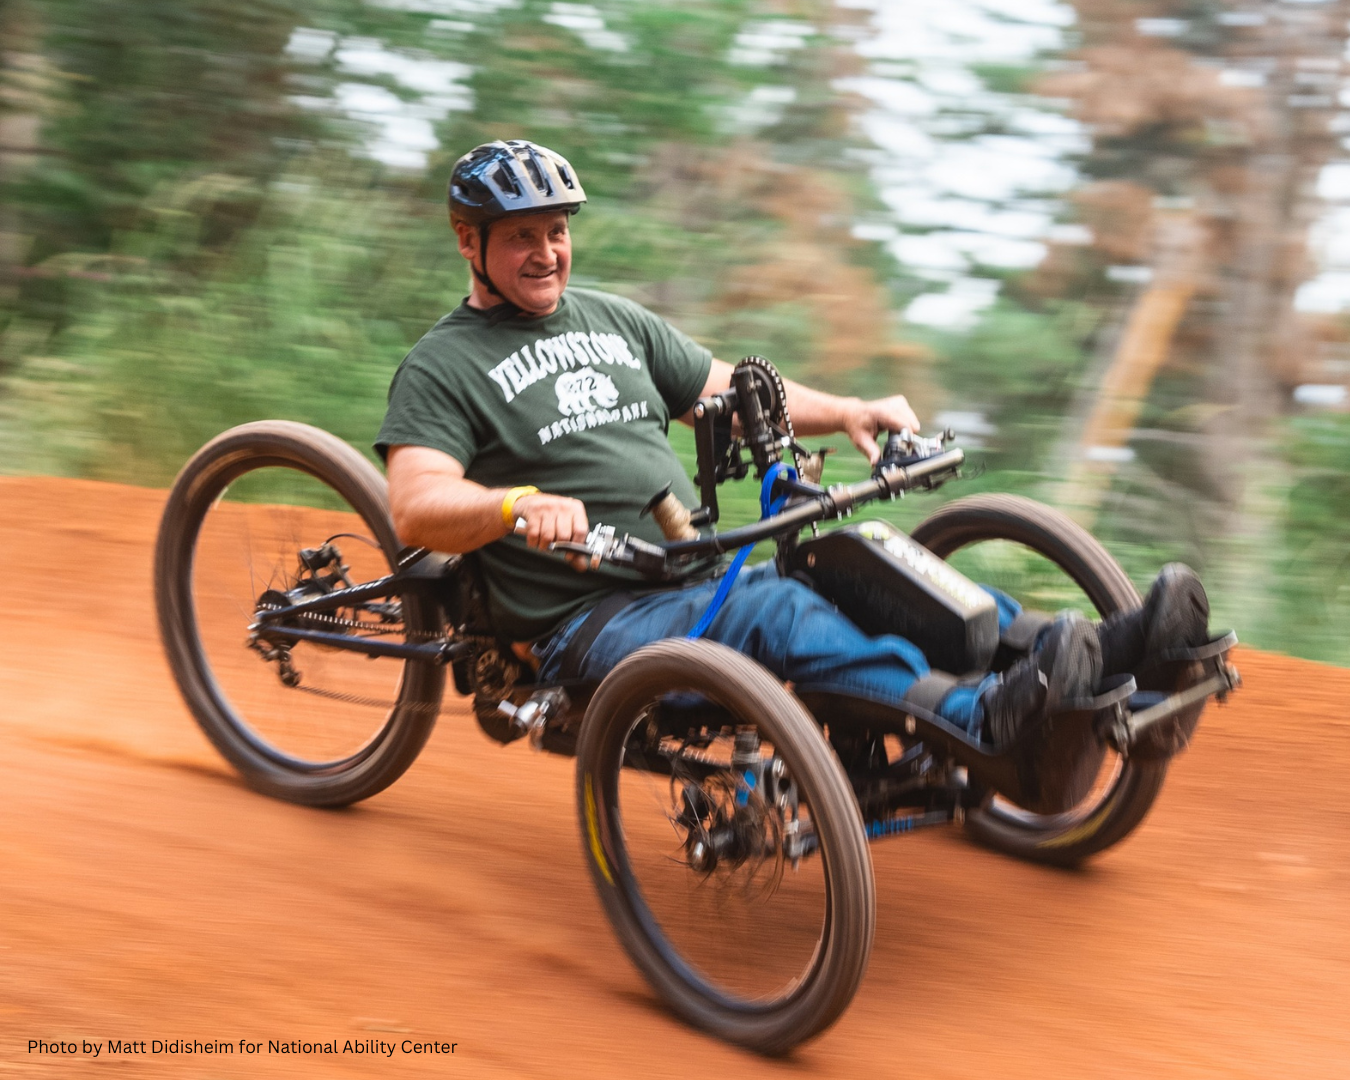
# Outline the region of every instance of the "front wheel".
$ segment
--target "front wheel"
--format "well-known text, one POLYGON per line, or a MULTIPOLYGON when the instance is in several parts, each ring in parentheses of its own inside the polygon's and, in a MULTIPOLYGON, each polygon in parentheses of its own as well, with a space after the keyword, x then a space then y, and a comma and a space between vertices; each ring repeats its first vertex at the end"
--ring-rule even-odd
POLYGON ((847 779, 815 722, 798 701, 764 669, 731 649, 710 642, 671 639, 643 648, 624 660, 602 683, 588 707, 578 745, 577 784, 582 833, 592 875, 607 914, 629 956, 673 1010, 687 1021, 730 1042, 765 1053, 783 1053, 830 1026, 850 1003, 866 968, 876 915, 872 866, 860 815, 847 779))
MULTIPOLYGON (((1003 589, 1028 608, 1050 611, 1072 606, 1097 619, 1139 606, 1141 597, 1121 567, 1097 540, 1060 511, 1026 498, 1007 495, 977 495, 947 503, 922 522, 911 537, 976 581, 1003 589)), ((965 816, 970 835, 990 847, 1034 862, 1072 866, 1124 839, 1148 814, 1166 776, 1168 761, 1127 758, 1102 746, 1097 777, 1086 797, 1065 813, 1035 814, 995 793, 965 816)))
MULTIPOLYGON (((384 477, 348 444, 321 430, 292 422, 268 421, 232 428, 207 444, 183 467, 168 497, 155 550, 155 589, 160 628, 171 669, 198 725, 251 786, 267 794, 307 805, 340 806, 368 797, 392 783, 417 756, 436 720, 445 675, 441 666, 420 660, 370 659, 358 651, 266 633, 258 615, 384 577, 396 569, 400 546, 390 519, 384 477)), ((387 594, 284 621, 283 626, 326 634, 328 640, 422 642, 441 635, 438 604, 418 592, 392 589, 387 594)))

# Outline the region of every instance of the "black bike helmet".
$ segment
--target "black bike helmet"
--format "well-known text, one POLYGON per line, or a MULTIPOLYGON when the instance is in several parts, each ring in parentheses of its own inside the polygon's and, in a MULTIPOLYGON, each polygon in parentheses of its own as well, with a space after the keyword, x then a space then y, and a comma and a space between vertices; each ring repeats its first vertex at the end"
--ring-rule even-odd
POLYGON ((448 190, 448 202, 451 219, 481 226, 508 216, 559 210, 574 214, 587 199, 575 172, 565 158, 546 148, 525 140, 498 141, 479 145, 459 159, 453 169, 448 190))

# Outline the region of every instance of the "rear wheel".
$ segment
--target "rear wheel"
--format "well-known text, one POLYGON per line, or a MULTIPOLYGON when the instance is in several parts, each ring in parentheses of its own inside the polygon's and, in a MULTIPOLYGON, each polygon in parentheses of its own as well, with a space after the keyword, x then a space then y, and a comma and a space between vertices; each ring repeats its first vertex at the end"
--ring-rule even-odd
POLYGON ((732 650, 709 642, 672 639, 646 647, 624 660, 602 683, 587 710, 578 746, 578 802, 590 869, 607 913, 627 953, 672 1009, 687 1021, 731 1042, 766 1053, 782 1053, 823 1031, 848 1007, 864 972, 871 945, 875 913, 872 867, 859 813, 846 777, 810 714, 766 670, 732 650))
MULTIPOLYGON (((208 443, 186 464, 169 495, 156 546, 155 587, 161 631, 171 668, 193 715, 211 741, 253 787, 269 795, 309 805, 338 806, 366 798, 392 783, 416 757, 435 722, 443 685, 443 668, 430 662, 368 657, 360 652, 302 641, 293 643, 258 630, 258 616, 337 589, 381 578, 396 568, 400 545, 390 520, 384 478, 350 446, 326 432, 300 424, 270 421, 234 428, 208 443)), ((437 603, 416 591, 393 591, 362 602, 291 619, 282 625, 355 639, 407 642, 431 640, 441 633, 437 603)))
MULTIPOLYGON (((973 580, 1002 589, 1028 608, 1049 611, 1070 607, 1096 619, 1140 605, 1140 596, 1121 567, 1097 540, 1061 512, 1029 499, 1006 495, 978 495, 945 504, 916 528, 911 536, 973 580)), ((1035 814, 994 793, 965 817, 969 834, 991 847, 1033 861, 1070 866, 1122 840, 1145 818, 1166 777, 1167 761, 1126 758, 1103 746, 1097 777, 1086 797, 1062 814, 1035 814)))

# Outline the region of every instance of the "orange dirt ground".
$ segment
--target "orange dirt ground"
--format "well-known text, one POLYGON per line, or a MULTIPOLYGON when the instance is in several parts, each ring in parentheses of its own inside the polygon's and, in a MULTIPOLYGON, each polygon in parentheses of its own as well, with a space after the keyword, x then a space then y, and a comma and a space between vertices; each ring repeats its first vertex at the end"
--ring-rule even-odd
POLYGON ((575 829, 570 761, 489 743, 464 709, 451 707, 418 763, 391 790, 347 812, 315 811, 268 800, 244 788, 196 730, 170 679, 153 622, 149 560, 163 492, 75 481, 0 479, 0 547, 12 601, 0 640, 0 1075, 168 1077, 340 1076, 683 1077, 691 1075, 877 1077, 1334 1077, 1350 1075, 1350 798, 1350 671, 1247 651, 1238 658, 1247 686, 1228 707, 1209 710, 1194 748, 1179 759, 1153 813, 1133 838, 1077 873, 1035 868, 974 847, 952 829, 877 844, 878 927, 869 973, 842 1022, 784 1062, 760 1060, 691 1031, 665 1013, 620 950, 591 891, 575 829), (444 1040, 458 1043, 454 1057, 416 1058, 37 1056, 27 1041, 78 1040, 444 1040))

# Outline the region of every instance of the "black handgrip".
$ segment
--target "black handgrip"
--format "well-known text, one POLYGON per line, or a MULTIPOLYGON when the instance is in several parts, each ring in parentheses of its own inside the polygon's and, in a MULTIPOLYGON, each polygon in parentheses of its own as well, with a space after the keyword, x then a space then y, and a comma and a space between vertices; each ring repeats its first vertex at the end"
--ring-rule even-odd
POLYGON ((901 432, 890 431, 881 453, 880 463, 886 463, 897 460, 906 456, 906 445, 902 438, 901 432))

